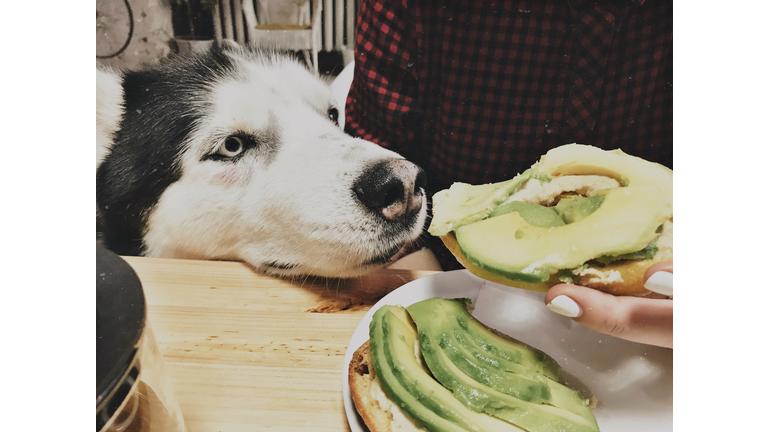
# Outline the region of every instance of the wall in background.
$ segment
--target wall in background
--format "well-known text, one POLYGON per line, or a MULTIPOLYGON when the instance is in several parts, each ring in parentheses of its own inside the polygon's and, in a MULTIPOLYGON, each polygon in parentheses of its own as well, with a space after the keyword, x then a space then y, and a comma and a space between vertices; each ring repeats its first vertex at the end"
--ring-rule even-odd
MULTIPOLYGON (((167 55, 177 47, 173 35, 186 35, 190 33, 187 6, 175 4, 170 0, 127 0, 131 11, 130 15, 126 6, 126 0, 96 0, 96 46, 97 62, 123 69, 135 69, 144 64, 153 63, 167 55), (127 46, 123 46, 130 33, 130 40, 127 46)), ((324 5, 323 20, 323 50, 319 54, 320 73, 324 75, 336 75, 351 59, 351 49, 348 39, 354 26, 354 20, 358 0, 322 0, 324 5), (347 50, 340 49, 342 44, 347 44, 347 50)), ((204 38, 214 38, 211 12, 206 13, 200 10, 199 0, 192 0, 195 33, 204 38)))
POLYGON ((97 23, 96 44, 97 61, 115 67, 121 68, 134 69, 143 64, 155 62, 169 53, 169 45, 174 35, 172 23, 170 0, 128 0, 132 15, 128 11, 125 0, 96 0, 96 19, 97 23), (133 32, 128 44, 120 54, 110 58, 98 58, 98 56, 111 56, 122 48, 130 32, 131 20, 133 24, 133 32))

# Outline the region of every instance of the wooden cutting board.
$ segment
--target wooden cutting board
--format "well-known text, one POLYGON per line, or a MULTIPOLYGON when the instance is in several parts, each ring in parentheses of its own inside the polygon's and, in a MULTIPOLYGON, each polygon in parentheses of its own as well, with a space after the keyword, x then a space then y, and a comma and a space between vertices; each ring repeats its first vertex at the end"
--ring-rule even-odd
POLYGON ((436 272, 385 269, 362 277, 344 280, 317 278, 278 279, 256 274, 246 264, 230 262, 123 257, 137 271, 147 298, 149 323, 157 339, 189 432, 215 432, 272 430, 279 431, 349 431, 342 396, 342 376, 347 345, 355 329, 368 309, 386 294, 406 283, 436 272))

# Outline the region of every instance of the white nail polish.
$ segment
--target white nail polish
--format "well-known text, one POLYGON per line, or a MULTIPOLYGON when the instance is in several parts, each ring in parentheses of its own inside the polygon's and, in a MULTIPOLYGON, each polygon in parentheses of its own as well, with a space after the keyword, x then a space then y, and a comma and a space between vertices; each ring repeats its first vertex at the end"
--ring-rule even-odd
POLYGON ((658 271, 649 277, 649 279, 645 282, 644 287, 649 290, 656 293, 668 296, 673 296, 673 274, 668 272, 658 271))
POLYGON ((549 303, 546 306, 552 311, 570 318, 575 318, 579 317, 582 313, 580 306, 572 299, 564 295, 561 295, 556 297, 549 303))

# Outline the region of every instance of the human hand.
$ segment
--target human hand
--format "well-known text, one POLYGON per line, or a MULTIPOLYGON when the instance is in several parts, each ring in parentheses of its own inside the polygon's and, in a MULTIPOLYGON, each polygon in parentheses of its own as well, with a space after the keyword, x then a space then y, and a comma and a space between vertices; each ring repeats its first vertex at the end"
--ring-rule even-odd
POLYGON ((664 347, 672 348, 673 338, 672 262, 663 262, 652 265, 644 274, 645 288, 654 292, 647 297, 614 296, 595 289, 569 284, 559 284, 552 287, 545 296, 545 303, 550 310, 571 318, 578 323, 602 333, 631 341, 664 347))

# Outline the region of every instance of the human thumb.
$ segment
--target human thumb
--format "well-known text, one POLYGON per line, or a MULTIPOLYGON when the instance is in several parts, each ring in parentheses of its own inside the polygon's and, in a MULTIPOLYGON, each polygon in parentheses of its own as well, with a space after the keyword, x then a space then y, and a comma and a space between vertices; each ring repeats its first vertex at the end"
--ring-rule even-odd
POLYGON ((601 333, 636 342, 671 348, 673 316, 672 311, 672 300, 643 298, 626 296, 614 296, 595 289, 569 284, 560 284, 552 287, 545 296, 545 303, 549 309, 566 316, 583 325, 601 333))

